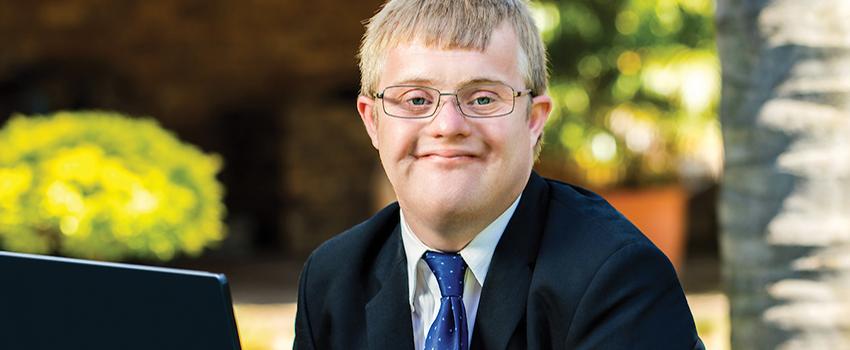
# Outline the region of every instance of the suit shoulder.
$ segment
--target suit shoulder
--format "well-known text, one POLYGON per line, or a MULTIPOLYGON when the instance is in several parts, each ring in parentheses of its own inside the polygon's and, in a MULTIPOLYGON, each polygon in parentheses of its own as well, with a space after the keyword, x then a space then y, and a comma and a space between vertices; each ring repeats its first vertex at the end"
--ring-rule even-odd
POLYGON ((537 263, 543 271, 558 271, 557 278, 568 278, 579 285, 579 280, 588 283, 593 279, 595 274, 613 259, 617 261, 635 255, 622 253, 630 252, 655 257, 649 261, 657 268, 665 270, 673 268, 665 255, 634 225, 599 195, 579 187, 555 181, 549 180, 550 188, 549 206, 537 263))
POLYGON ((640 295, 645 297, 638 306, 629 304, 627 309, 651 310, 659 312, 676 311, 676 320, 689 321, 687 305, 678 294, 681 290, 672 265, 663 253, 635 226, 599 195, 579 187, 548 179, 549 191, 547 214, 534 271, 532 304, 546 305, 539 312, 554 317, 558 334, 584 334, 593 328, 595 317, 610 311, 613 315, 628 314, 632 312, 619 307, 626 304, 629 295, 640 295), (662 298, 674 306, 658 304, 661 311, 648 306, 655 298, 662 298))
POLYGON ((652 243, 631 222, 601 196, 589 190, 573 185, 553 180, 547 180, 550 186, 550 198, 547 229, 553 228, 560 232, 569 232, 570 236, 587 236, 601 243, 601 239, 610 244, 595 244, 596 247, 607 247, 611 252, 625 245, 635 242, 652 243))

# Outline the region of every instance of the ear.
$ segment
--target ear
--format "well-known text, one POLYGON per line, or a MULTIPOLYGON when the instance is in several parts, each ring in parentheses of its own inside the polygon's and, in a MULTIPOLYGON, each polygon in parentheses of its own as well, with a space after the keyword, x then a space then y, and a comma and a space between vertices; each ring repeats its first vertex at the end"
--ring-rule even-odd
POLYGON ((373 145, 377 149, 379 146, 379 142, 377 129, 378 127, 377 117, 375 109, 375 99, 360 95, 357 100, 357 109, 362 121, 371 140, 373 145))
POLYGON ((544 127, 552 109, 552 101, 550 96, 544 94, 534 97, 532 100, 531 110, 528 119, 528 124, 530 135, 531 147, 534 147, 542 134, 544 127))

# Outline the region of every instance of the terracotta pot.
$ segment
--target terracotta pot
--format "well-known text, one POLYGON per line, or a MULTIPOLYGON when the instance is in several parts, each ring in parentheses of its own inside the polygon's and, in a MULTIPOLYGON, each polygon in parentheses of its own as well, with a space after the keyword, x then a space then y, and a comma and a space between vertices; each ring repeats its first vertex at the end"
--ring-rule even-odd
POLYGON ((685 254, 687 211, 687 191, 680 185, 668 185, 668 186, 639 189, 618 189, 600 192, 600 194, 642 231, 672 262, 677 272, 681 275, 685 254))

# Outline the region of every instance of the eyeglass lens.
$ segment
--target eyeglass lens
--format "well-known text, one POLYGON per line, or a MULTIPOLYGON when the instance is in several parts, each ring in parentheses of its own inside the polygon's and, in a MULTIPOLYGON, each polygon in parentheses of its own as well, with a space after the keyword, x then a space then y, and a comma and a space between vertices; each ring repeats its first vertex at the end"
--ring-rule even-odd
MULTIPOLYGON (((460 111, 465 115, 471 117, 492 117, 510 114, 513 110, 514 104, 514 90, 509 86, 502 84, 474 84, 460 88, 455 94, 460 111)), ((432 116, 438 107, 441 95, 439 91, 433 88, 417 86, 392 86, 385 89, 383 93, 384 112, 392 116, 404 118, 420 118, 432 116)))

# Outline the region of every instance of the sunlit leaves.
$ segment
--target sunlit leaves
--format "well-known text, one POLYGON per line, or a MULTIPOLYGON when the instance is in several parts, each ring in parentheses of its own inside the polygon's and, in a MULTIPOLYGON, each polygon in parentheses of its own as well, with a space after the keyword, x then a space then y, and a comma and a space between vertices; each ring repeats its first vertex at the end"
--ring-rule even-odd
POLYGON ((543 39, 546 43, 550 42, 554 39, 554 35, 558 32, 556 30, 560 24, 560 12, 557 6, 551 3, 534 3, 529 7, 543 39))
POLYGON ((561 2, 560 9, 560 30, 567 35, 572 35, 576 34, 585 41, 593 41, 599 39, 603 34, 602 30, 603 24, 593 9, 585 5, 579 1, 561 2))
POLYGON ((566 176, 593 186, 607 186, 624 182, 634 184, 675 177, 683 159, 707 162, 706 168, 720 167, 714 155, 719 152, 719 142, 703 140, 718 137, 715 111, 719 94, 719 66, 716 58, 712 25, 713 3, 709 0, 618 0, 610 1, 581 0, 577 1, 542 1, 533 6, 549 12, 557 5, 559 16, 549 16, 546 25, 552 68, 551 94, 556 102, 546 135, 547 145, 542 156, 545 162, 562 163, 566 176), (553 18, 559 21, 554 27, 550 22, 553 18))

